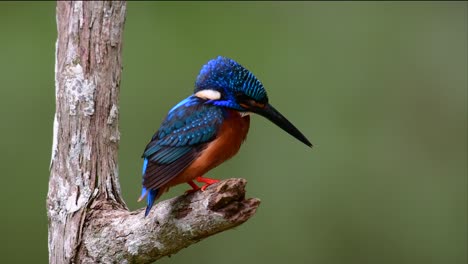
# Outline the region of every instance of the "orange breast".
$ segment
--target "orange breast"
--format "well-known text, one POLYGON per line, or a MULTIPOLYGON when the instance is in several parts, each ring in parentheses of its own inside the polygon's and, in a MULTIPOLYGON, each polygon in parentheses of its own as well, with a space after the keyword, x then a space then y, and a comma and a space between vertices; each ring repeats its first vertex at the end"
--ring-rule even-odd
POLYGON ((191 165, 166 185, 168 187, 189 181, 199 176, 203 176, 207 172, 234 156, 239 151, 240 147, 247 135, 249 127, 250 121, 249 115, 243 117, 236 111, 232 110, 228 110, 228 114, 220 129, 217 136, 191 165))

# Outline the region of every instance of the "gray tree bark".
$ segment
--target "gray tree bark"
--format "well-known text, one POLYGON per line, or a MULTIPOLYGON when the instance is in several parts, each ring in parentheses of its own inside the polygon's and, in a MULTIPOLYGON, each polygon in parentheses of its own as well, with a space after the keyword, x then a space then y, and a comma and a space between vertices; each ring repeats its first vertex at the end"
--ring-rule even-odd
POLYGON ((55 85, 56 99, 56 111, 54 120, 53 141, 47 204, 49 227, 49 263, 148 263, 176 252, 207 237, 239 225, 253 216, 260 202, 258 199, 245 199, 245 179, 230 179, 211 186, 206 191, 178 197, 158 203, 146 219, 142 209, 130 213, 121 195, 118 176, 117 157, 119 138, 119 109, 118 105, 122 62, 121 58, 123 30, 126 13, 126 2, 120 1, 57 1, 57 21, 58 37, 56 45, 55 85))

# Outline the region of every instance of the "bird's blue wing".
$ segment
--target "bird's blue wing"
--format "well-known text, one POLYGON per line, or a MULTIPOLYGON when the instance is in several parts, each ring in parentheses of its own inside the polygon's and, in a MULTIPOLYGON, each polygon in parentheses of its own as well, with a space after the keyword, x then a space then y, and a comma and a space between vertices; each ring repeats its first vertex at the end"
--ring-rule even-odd
POLYGON ((224 112, 221 108, 205 103, 207 101, 191 96, 181 102, 172 109, 155 134, 147 146, 143 154, 145 161, 143 176, 143 186, 147 189, 155 189, 159 188, 171 180, 186 168, 199 156, 202 151, 215 137, 224 119, 224 112))

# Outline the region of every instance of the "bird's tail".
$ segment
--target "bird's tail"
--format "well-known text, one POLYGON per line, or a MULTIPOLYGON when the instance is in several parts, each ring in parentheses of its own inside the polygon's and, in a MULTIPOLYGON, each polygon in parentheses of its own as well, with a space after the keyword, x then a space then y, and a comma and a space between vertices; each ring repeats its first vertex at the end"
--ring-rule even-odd
POLYGON ((155 201, 158 197, 159 191, 159 189, 154 189, 149 190, 149 193, 143 186, 142 191, 142 193, 139 199, 137 200, 139 201, 143 200, 146 195, 147 197, 147 206, 145 212, 145 217, 148 215, 155 201))
POLYGON ((150 190, 147 197, 147 206, 145 212, 145 218, 148 215, 158 195, 159 189, 154 189, 156 190, 150 190))
MULTIPOLYGON (((150 189, 148 193, 148 190, 144 187, 142 187, 142 192, 140 197, 138 200, 138 202, 142 201, 145 197, 146 195, 147 197, 147 206, 145 212, 145 217, 148 215, 155 201, 159 196, 161 193, 159 192, 159 188, 157 189, 150 189)), ((148 163, 148 159, 145 158, 144 161, 142 171, 143 178, 144 177, 148 163)))

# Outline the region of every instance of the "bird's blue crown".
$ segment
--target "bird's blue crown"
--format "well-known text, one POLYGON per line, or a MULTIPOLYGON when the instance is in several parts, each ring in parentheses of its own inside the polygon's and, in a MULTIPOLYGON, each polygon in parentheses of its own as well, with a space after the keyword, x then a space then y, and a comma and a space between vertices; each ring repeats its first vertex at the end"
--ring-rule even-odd
POLYGON ((215 59, 210 60, 207 64, 203 66, 196 80, 194 93, 203 90, 209 89, 218 91, 222 94, 224 98, 218 102, 214 102, 215 105, 227 106, 235 108, 239 108, 241 106, 236 105, 234 98, 239 93, 243 94, 253 99, 258 102, 268 102, 267 94, 262 84, 251 72, 235 61, 229 58, 220 56, 215 59))

